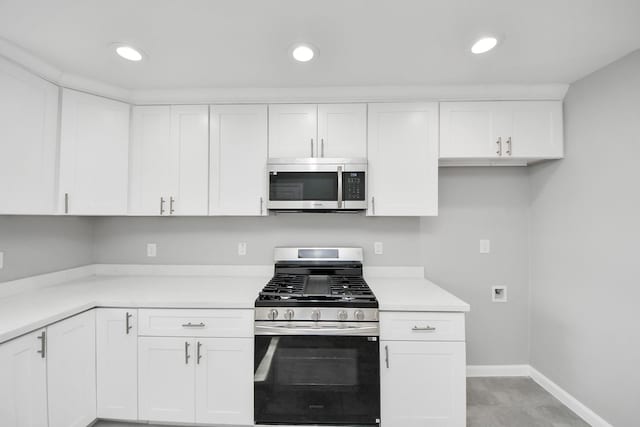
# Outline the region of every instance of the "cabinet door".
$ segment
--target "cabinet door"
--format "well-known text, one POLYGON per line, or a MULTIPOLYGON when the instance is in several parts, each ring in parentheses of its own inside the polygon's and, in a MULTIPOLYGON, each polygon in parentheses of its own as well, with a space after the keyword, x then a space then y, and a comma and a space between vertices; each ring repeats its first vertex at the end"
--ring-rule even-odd
POLYGON ((508 138, 504 150, 503 156, 517 158, 527 158, 531 159, 542 158, 563 158, 563 128, 562 101, 531 101, 529 102, 504 102, 502 106, 504 113, 508 118, 508 129, 502 139, 508 138))
POLYGON ((133 214, 150 215, 161 215, 161 197, 168 201, 163 207, 168 213, 168 205, 170 182, 170 164, 177 161, 173 156, 171 141, 171 106, 143 106, 133 107, 132 120, 131 164, 129 185, 130 195, 129 212, 133 214))
POLYGON ((251 216, 266 215, 267 163, 267 107, 263 105, 220 105, 211 107, 210 130, 210 215, 246 215, 251 216))
POLYGON ((172 159, 170 173, 172 189, 169 194, 169 213, 173 215, 207 215, 208 209, 208 200, 209 166, 208 162, 209 148, 209 113, 208 106, 171 106, 171 125, 172 159))
POLYGON ((462 427, 466 426, 465 342, 427 342, 381 341, 381 419, 383 427, 462 427))
POLYGON ((368 179, 369 187, 368 192, 370 199, 367 215, 388 216, 420 216, 437 215, 438 199, 438 103, 404 103, 398 104, 369 104, 368 111, 368 179))
POLYGON ((318 107, 318 136, 319 140, 318 153, 318 157, 345 158, 366 158, 367 133, 367 108, 366 104, 320 104, 318 107))
POLYGON ((197 340, 196 345, 196 422, 212 424, 253 425, 253 339, 247 338, 206 338, 197 340))
POLYGON ((57 153, 58 91, 57 87, 0 58, 0 137, 0 214, 49 214, 54 212, 57 153))
MULTIPOLYGON (((498 136, 506 140, 507 136, 499 134, 499 128, 503 126, 504 120, 500 118, 500 111, 496 102, 442 102, 440 106, 440 158, 490 158, 501 157, 501 148, 498 136)), ((501 141, 504 149, 505 141, 501 141)))
POLYGON ((96 310, 97 411, 97 417, 124 420, 137 420, 138 409, 137 404, 137 319, 136 310, 120 309, 104 309, 96 310))
POLYGON ((299 158, 316 157, 318 153, 317 128, 317 105, 313 104, 278 104, 269 106, 269 158, 299 158))
POLYGON ((62 101, 61 139, 60 156, 60 185, 59 206, 61 211, 71 214, 92 215, 122 214, 127 213, 129 153, 129 126, 130 106, 127 104, 71 90, 63 89, 62 101))
POLYGON ((139 381, 139 419, 148 421, 193 423, 195 419, 195 375, 194 339, 188 338, 163 337, 140 337, 139 342, 139 381))
POLYGON ((3 425, 14 427, 47 427, 47 406, 46 361, 42 353, 42 338, 43 331, 37 331, 0 345, 0 419, 3 425))
POLYGON ((47 328, 47 334, 48 366, 47 370, 48 386, 49 418, 49 427, 85 427, 96 419, 96 366, 95 311, 92 310, 54 324, 47 328))

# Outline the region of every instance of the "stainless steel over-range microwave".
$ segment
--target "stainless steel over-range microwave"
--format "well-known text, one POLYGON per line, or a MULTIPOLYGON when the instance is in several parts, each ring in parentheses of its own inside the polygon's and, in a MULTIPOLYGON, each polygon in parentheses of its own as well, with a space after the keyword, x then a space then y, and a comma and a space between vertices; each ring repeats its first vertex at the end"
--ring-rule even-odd
POLYGON ((299 159, 270 159, 268 163, 269 185, 269 197, 267 205, 268 209, 279 211, 355 211, 367 209, 367 159, 323 158, 301 158, 299 159))

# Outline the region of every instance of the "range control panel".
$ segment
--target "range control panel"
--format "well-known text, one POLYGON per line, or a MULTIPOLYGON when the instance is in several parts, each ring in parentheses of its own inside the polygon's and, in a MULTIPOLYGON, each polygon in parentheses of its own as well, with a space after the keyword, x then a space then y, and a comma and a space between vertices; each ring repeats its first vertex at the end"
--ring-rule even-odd
POLYGON ((361 201, 365 200, 366 193, 365 190, 365 172, 343 172, 343 200, 348 201, 361 201))

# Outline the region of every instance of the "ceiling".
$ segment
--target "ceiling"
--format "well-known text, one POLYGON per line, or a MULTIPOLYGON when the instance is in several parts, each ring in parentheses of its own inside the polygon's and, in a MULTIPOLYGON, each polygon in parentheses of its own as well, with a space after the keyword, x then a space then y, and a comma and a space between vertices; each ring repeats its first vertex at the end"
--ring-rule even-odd
POLYGON ((0 0, 0 36, 62 70, 123 88, 141 90, 195 88, 361 86, 458 84, 525 84, 570 83, 640 47, 640 0, 242 0, 0 0), (502 43, 493 51, 477 57, 469 52, 472 41, 483 34, 496 34, 502 43), (111 45, 115 42, 126 42, 142 50, 148 56, 140 63, 128 62, 116 56, 111 45), (288 53, 295 42, 308 42, 319 50, 318 56, 310 63, 295 63, 288 53))

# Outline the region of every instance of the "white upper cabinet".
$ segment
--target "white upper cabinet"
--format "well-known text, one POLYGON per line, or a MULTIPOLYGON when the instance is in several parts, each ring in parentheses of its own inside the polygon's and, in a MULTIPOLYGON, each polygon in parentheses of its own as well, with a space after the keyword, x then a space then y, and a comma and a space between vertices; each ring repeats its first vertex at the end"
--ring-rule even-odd
POLYGON ((133 130, 132 134, 129 213, 136 215, 207 215, 208 181, 208 157, 209 151, 208 106, 141 106, 133 108, 133 130))
POLYGON ((444 102, 440 104, 440 157, 444 164, 464 164, 474 160, 479 164, 503 163, 512 164, 526 164, 532 161, 547 159, 563 158, 563 121, 561 101, 497 101, 495 102, 444 102))
POLYGON ((137 371, 137 310, 133 309, 100 308, 96 310, 96 352, 97 374, 97 417, 101 418, 125 420, 137 420, 138 409, 137 402, 138 395, 137 382, 138 378, 137 371))
POLYGON ((47 355, 48 359, 47 374, 49 417, 49 427, 85 427, 93 422, 96 417, 96 351, 95 328, 95 309, 53 324, 47 328, 47 355))
POLYGON ((82 215, 118 215, 127 213, 127 199, 129 156, 129 128, 130 108, 128 104, 71 90, 63 89, 62 108, 59 183, 59 212, 82 215))
POLYGON ((210 132, 209 211, 210 215, 237 215, 254 216, 267 215, 266 205, 267 177, 266 167, 267 161, 267 105, 211 105, 210 110, 210 132))
POLYGON ((381 103, 368 105, 368 162, 369 204, 368 215, 385 216, 424 216, 437 215, 438 207, 438 103, 381 103))
POLYGON ((55 201, 58 107, 58 88, 42 79, 5 60, 0 60, 0 214, 49 214, 55 212, 55 201))
POLYGON ((46 354, 44 347, 45 331, 37 331, 15 339, 0 345, 0 419, 2 426, 23 427, 47 427, 47 415, 46 354))
POLYGON ((297 158, 316 157, 318 148, 317 133, 317 105, 313 104, 278 104, 269 106, 269 158, 297 158))
POLYGON ((366 140, 367 108, 366 104, 278 104, 269 106, 269 158, 307 158, 311 157, 344 158, 366 158, 366 140))
POLYGON ((318 136, 317 157, 342 158, 366 158, 367 151, 367 104, 318 104, 318 136))

